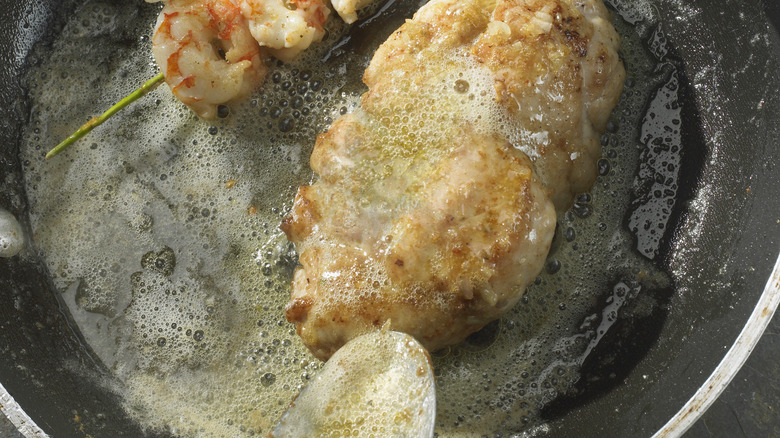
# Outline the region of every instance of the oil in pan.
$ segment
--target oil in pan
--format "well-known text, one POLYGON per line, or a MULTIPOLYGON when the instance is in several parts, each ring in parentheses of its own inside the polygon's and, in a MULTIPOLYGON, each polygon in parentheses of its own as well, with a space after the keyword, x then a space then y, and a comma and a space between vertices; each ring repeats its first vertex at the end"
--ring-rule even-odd
MULTIPOLYGON (((21 147, 34 241, 85 340, 117 379, 109 384, 123 397, 127 411, 145 427, 184 436, 248 436, 266 434, 321 364, 304 347, 282 315, 297 254, 277 227, 289 211, 296 187, 314 180, 307 161, 316 137, 334 118, 355 108, 364 89, 360 79, 376 47, 420 5, 393 0, 350 28, 332 20, 325 41, 291 64, 272 61, 266 83, 249 98, 223 112, 224 117, 212 122, 201 121, 163 86, 49 163, 42 156, 90 115, 107 107, 157 72, 149 48, 157 7, 127 2, 88 1, 75 12, 53 40, 34 49, 26 85, 32 109, 21 147)), ((615 2, 614 24, 623 38, 621 53, 628 72, 627 86, 602 140, 604 157, 599 163, 600 177, 591 192, 579 195, 573 207, 561 217, 546 268, 514 310, 459 345, 433 354, 438 396, 438 433, 442 436, 479 436, 497 431, 544 430, 545 419, 565 410, 557 400, 575 400, 583 390, 581 374, 616 320, 629 311, 641 316, 657 315, 672 285, 658 266, 666 227, 672 227, 681 152, 679 105, 674 104, 682 78, 653 35, 651 10, 644 2, 615 2)))

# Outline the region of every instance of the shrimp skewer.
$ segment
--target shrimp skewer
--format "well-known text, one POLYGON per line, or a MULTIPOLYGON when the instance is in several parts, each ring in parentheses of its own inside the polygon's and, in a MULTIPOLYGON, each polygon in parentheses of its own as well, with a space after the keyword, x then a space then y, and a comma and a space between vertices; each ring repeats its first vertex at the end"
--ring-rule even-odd
MULTIPOLYGON (((113 115, 153 89, 164 79, 176 97, 196 112, 201 118, 212 119, 218 114, 218 106, 244 97, 262 82, 267 72, 265 61, 270 55, 285 61, 293 58, 312 44, 321 41, 325 34, 325 25, 331 12, 323 0, 145 0, 150 3, 165 1, 165 6, 158 17, 153 38, 153 53, 162 72, 99 117, 93 118, 48 153, 46 159, 55 156, 113 115)), ((346 23, 353 23, 357 17, 356 11, 377 0, 332 0, 333 7, 346 23)))
POLYGON ((46 154, 45 159, 47 160, 55 156, 90 132, 95 128, 103 123, 115 114, 123 109, 127 106, 155 89, 164 79, 164 74, 159 74, 146 82, 140 87, 114 105, 98 117, 93 117, 67 138, 46 154))
MULTIPOLYGON (((267 53, 285 61, 293 58, 312 44, 321 40, 325 34, 324 26, 331 11, 322 0, 167 0, 159 16, 153 38, 153 52, 174 95, 191 108, 202 118, 209 119, 216 115, 217 106, 246 95, 262 81, 267 71, 263 62, 267 53)), ((146 0, 153 3, 161 0, 146 0)))

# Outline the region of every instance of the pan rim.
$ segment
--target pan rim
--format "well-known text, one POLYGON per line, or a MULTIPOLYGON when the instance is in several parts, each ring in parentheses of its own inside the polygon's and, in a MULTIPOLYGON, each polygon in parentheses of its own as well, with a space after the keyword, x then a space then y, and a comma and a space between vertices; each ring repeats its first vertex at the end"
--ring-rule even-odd
POLYGON ((50 436, 45 433, 14 399, 0 382, 0 411, 14 426, 25 438, 46 438, 50 436))
POLYGON ((746 323, 729 350, 708 378, 685 404, 667 423, 651 437, 654 438, 682 436, 709 408, 718 398, 743 366, 771 321, 780 303, 780 255, 779 253, 771 274, 759 299, 746 323))
MULTIPOLYGON (((689 400, 670 418, 666 424, 653 434, 653 437, 680 436, 698 420, 720 396, 741 368, 760 339, 780 303, 780 255, 779 253, 771 274, 759 299, 754 306, 752 313, 745 323, 739 334, 717 366, 689 400)), ((6 416, 26 438, 49 437, 29 416, 0 383, 0 413, 6 416)))

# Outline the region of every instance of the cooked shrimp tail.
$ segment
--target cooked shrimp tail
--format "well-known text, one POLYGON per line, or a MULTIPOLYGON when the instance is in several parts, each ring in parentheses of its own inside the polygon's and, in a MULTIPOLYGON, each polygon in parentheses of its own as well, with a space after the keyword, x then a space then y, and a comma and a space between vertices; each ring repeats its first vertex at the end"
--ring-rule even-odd
POLYGON ((376 0, 331 0, 331 3, 334 9, 343 20, 348 24, 356 21, 358 17, 357 12, 361 9, 373 3, 376 0))
POLYGON ((241 11, 249 23, 249 27, 253 36, 261 46, 268 47, 274 57, 284 60, 289 60, 308 48, 312 43, 321 41, 325 33, 324 27, 330 13, 329 7, 321 0, 241 0, 241 11))

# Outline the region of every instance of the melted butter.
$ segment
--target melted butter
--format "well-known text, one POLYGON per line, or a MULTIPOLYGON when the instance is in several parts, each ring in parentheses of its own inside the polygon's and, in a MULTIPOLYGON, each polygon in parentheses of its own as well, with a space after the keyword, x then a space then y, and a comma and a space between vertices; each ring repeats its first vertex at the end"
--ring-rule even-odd
MULTIPOLYGON (((103 110, 157 71, 150 57, 150 36, 158 8, 151 5, 112 4, 95 1, 80 7, 50 47, 39 47, 33 55, 28 83, 33 109, 21 150, 30 203, 33 238, 86 341, 116 377, 111 384, 122 397, 128 412, 144 426, 184 436, 245 436, 266 434, 320 365, 304 348, 282 314, 297 257, 278 227, 298 186, 312 179, 307 163, 314 137, 343 109, 353 106, 357 94, 342 87, 360 77, 357 71, 346 73, 343 60, 337 58, 324 69, 309 70, 309 61, 275 67, 261 90, 231 110, 230 117, 205 124, 161 87, 49 163, 42 154, 80 124, 84 116, 103 110), (101 44, 94 44, 96 34, 101 35, 101 44)), ((345 30, 334 26, 329 40, 310 56, 318 58, 345 30)))
MULTIPOLYGON (((116 377, 109 383, 122 397, 129 414, 145 426, 183 436, 248 436, 268 433, 293 398, 321 367, 303 346, 283 316, 296 256, 277 226, 290 209, 296 187, 313 181, 307 162, 316 136, 341 113, 353 111, 363 90, 359 79, 374 49, 419 5, 390 2, 377 17, 349 31, 333 22, 328 38, 305 59, 272 67, 265 85, 242 104, 232 106, 230 117, 210 123, 200 121, 161 87, 51 162, 43 161, 44 153, 82 123, 86 116, 103 110, 157 72, 150 56, 150 37, 157 10, 154 6, 90 1, 81 6, 50 46, 40 45, 32 55, 27 85, 33 110, 21 146, 35 245, 44 257, 55 284, 88 343, 116 377)), ((498 430, 522 430, 539 423, 538 407, 572 387, 590 338, 579 327, 602 291, 611 289, 616 275, 660 286, 667 280, 633 252, 633 239, 620 224, 631 198, 630 187, 639 157, 634 145, 642 109, 653 90, 654 61, 647 55, 635 30, 617 19, 626 67, 635 84, 615 109, 619 128, 607 135, 610 170, 594 186, 587 216, 570 212, 559 217, 559 232, 549 259, 561 268, 543 273, 520 304, 505 317, 462 345, 434 355, 439 405, 437 431, 442 436, 478 436, 498 430)), ((477 70, 465 65, 456 76, 442 76, 435 96, 421 96, 416 105, 435 104, 419 123, 451 121, 459 108, 472 107, 487 86, 477 70)), ((383 114, 381 140, 403 141, 408 154, 432 153, 413 140, 400 114, 383 114)), ((544 143, 545 135, 505 127, 514 144, 544 143)), ((486 102, 472 117, 473 122, 504 117, 486 102)), ((381 179, 383 168, 367 169, 381 179)), ((446 140, 447 131, 428 133, 446 140)))

